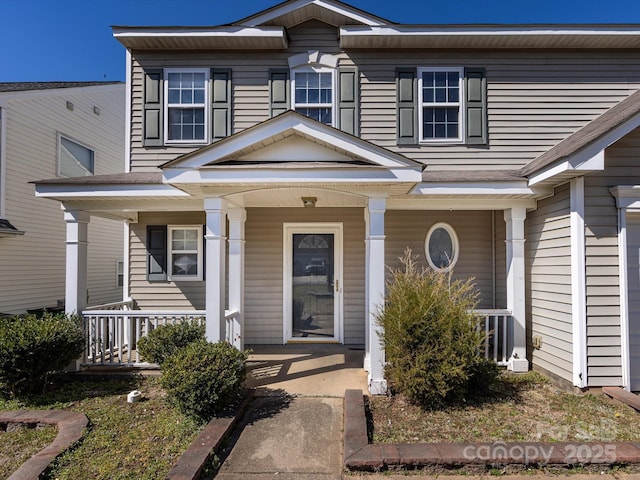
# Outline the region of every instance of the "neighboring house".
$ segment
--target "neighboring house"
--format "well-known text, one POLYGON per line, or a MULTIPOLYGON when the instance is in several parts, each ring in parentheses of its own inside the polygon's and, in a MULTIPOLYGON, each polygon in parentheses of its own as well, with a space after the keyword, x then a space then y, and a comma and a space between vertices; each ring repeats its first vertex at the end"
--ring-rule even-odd
MULTIPOLYGON (((291 0, 224 27, 114 27, 114 36, 127 50, 127 174, 38 181, 36 195, 61 201, 66 208, 69 240, 84 227, 73 218, 118 217, 127 221, 126 295, 138 302, 138 318, 168 311, 206 315, 207 338, 243 344, 326 342, 363 345, 372 394, 386 391, 375 313, 384 300, 385 265, 394 265, 409 245, 424 264, 443 271, 453 268, 453 278, 474 277, 488 330, 494 331, 488 354, 517 372, 537 367, 564 384, 582 388, 615 385, 640 390, 640 257, 640 128, 640 26, 476 26, 398 25, 334 0, 291 0)), ((83 310, 85 255, 80 251, 69 257, 67 310, 83 310)))
MULTIPOLYGON (((61 309, 65 298, 65 253, 66 231, 60 204, 36 198, 31 180, 42 178, 60 178, 99 175, 124 171, 124 129, 123 125, 125 84, 109 82, 21 82, 17 83, 0 83, 0 313, 5 314, 20 314, 30 310, 61 309)), ((122 300, 122 286, 118 286, 117 261, 123 262, 123 222, 96 218, 89 228, 88 244, 89 253, 87 289, 83 294, 91 305, 122 300)))

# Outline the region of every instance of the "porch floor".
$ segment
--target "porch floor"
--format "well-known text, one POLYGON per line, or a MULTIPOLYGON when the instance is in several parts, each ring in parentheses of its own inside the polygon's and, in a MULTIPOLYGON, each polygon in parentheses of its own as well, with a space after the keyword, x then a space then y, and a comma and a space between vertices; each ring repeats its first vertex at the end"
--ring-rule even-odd
POLYGON ((363 368, 364 348, 360 346, 353 346, 326 344, 309 344, 269 345, 246 345, 252 351, 247 363, 248 372, 246 385, 258 389, 257 395, 265 395, 278 390, 295 395, 312 396, 343 397, 346 389, 360 389, 364 392, 368 391, 367 374, 363 368))

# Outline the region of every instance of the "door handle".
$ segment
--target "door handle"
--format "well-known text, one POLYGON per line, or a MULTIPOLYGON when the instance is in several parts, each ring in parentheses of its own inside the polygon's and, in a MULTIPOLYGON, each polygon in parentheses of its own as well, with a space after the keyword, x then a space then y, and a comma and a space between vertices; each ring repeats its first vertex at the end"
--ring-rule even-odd
POLYGON ((336 291, 337 292, 339 292, 339 280, 336 279, 334 283, 335 283, 336 291))

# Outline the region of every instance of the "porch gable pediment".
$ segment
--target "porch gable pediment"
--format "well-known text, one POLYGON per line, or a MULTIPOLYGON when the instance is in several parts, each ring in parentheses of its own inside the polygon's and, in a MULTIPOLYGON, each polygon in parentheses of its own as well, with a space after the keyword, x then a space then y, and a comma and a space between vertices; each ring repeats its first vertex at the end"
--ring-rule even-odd
MULTIPOLYGON (((377 180, 419 182, 424 165, 359 138, 318 122, 293 111, 289 111, 237 134, 178 158, 162 166, 164 181, 168 183, 208 183, 213 179, 225 179, 225 183, 235 180, 240 181, 261 177, 256 171, 279 171, 278 177, 284 179, 288 176, 286 172, 305 170, 309 181, 313 182, 317 177, 325 180, 333 175, 327 171, 358 170, 364 180, 369 176, 366 172, 377 171, 373 176, 377 180)), ((335 179, 339 180, 343 175, 336 172, 335 179)))

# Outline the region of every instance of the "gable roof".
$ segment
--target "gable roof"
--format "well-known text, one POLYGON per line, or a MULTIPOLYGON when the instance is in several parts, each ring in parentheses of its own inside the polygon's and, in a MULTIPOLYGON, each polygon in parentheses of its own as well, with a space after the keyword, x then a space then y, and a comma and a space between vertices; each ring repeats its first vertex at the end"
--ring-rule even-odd
MULTIPOLYGON (((552 168, 557 168, 554 176, 563 175, 570 175, 571 171, 582 170, 587 172, 590 168, 589 163, 593 158, 601 157, 595 164, 602 164, 603 158, 602 153, 604 149, 636 128, 640 127, 640 91, 637 91, 614 106, 592 121, 532 161, 520 170, 520 174, 530 178, 552 168)), ((545 179, 552 178, 550 174, 545 179)))
POLYGON ((359 25, 378 26, 392 23, 391 22, 337 0, 288 0, 274 6, 233 23, 233 25, 252 26, 250 27, 273 25, 291 27, 312 19, 317 19, 334 26, 349 25, 359 25))

